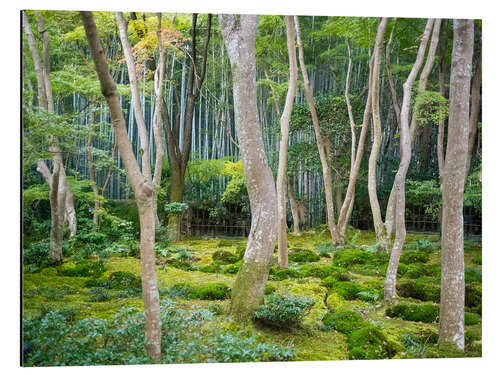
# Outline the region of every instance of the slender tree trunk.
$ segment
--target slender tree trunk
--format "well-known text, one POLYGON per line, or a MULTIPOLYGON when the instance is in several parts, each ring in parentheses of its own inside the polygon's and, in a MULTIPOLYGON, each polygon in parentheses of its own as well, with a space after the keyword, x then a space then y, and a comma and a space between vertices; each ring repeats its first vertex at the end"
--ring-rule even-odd
POLYGON ((294 33, 294 22, 292 16, 285 16, 286 29, 287 35, 287 44, 289 59, 289 85, 286 98, 284 110, 280 120, 281 128, 281 133, 277 181, 278 217, 279 222, 278 239, 278 261, 281 268, 288 268, 287 234, 286 211, 285 186, 287 161, 287 153, 289 138, 289 124, 293 107, 296 89, 297 74, 296 51, 294 33))
POLYGON ((368 187, 369 199, 377 242, 381 251, 388 251, 390 246, 390 238, 388 234, 382 218, 377 195, 376 178, 377 161, 380 149, 381 141, 381 125, 379 103, 379 84, 382 49, 384 39, 384 35, 388 20, 387 18, 382 18, 379 24, 377 34, 375 45, 373 58, 372 97, 371 95, 372 107, 373 139, 372 147, 369 159, 368 172, 368 187))
POLYGON ((288 178, 287 180, 287 189, 288 195, 290 202, 291 209, 293 221, 293 235, 295 236, 299 236, 300 234, 300 221, 298 204, 297 203, 294 196, 293 187, 288 178))
MULTIPOLYGON (((373 57, 369 62, 368 85, 368 91, 367 100, 364 111, 362 129, 359 137, 357 149, 355 145, 356 140, 354 119, 352 113, 349 95, 350 75, 349 64, 348 67, 348 74, 346 78, 346 86, 345 95, 350 123, 351 129, 351 168, 349 176, 349 181, 344 200, 340 209, 337 228, 334 234, 334 245, 345 245, 345 232, 350 219, 354 203, 355 187, 359 172, 363 155, 372 102, 371 100, 372 92, 372 81, 373 57), (355 160, 354 158, 355 151, 355 160)), ((348 51, 349 59, 351 62, 351 52, 349 46, 348 51)))
POLYGON ((145 334, 147 342, 146 349, 151 360, 156 361, 161 358, 161 323, 158 288, 156 275, 154 245, 155 239, 153 210, 152 202, 153 188, 151 182, 141 173, 129 140, 116 86, 110 74, 106 59, 106 54, 101 45, 92 12, 80 12, 95 67, 101 86, 101 90, 109 106, 111 120, 114 128, 116 142, 128 177, 135 195, 139 213, 141 232, 141 266, 142 286, 146 323, 146 330, 145 334))
POLYGON ((454 34, 450 81, 450 98, 449 111, 448 138, 443 180, 442 262, 439 331, 439 342, 452 344, 462 350, 464 349, 464 303, 465 291, 464 268, 463 231, 463 195, 468 145, 469 119, 469 97, 471 81, 472 59, 474 43, 474 25, 473 20, 454 20, 453 26, 454 34))
POLYGON ((405 240, 406 236, 405 217, 405 179, 411 157, 411 140, 409 124, 409 115, 411 95, 411 89, 422 64, 427 44, 434 21, 433 19, 429 19, 425 28, 417 54, 416 60, 408 77, 403 87, 403 100, 401 108, 401 128, 400 132, 401 152, 401 159, 394 183, 396 199, 395 215, 396 235, 387 270, 384 291, 384 299, 390 301, 396 297, 396 278, 399 261, 405 240))
POLYGON ((468 143, 468 147, 466 161, 466 173, 465 178, 466 180, 469 173, 471 160, 477 133, 480 107, 480 101, 481 93, 480 93, 482 77, 482 58, 480 54, 477 58, 476 70, 472 79, 471 88, 471 98, 470 117, 469 124, 468 143))
POLYGON ((330 233, 332 239, 332 243, 335 243, 335 236, 336 228, 334 214, 333 193, 331 171, 328 162, 328 156, 326 152, 325 142, 321 133, 318 117, 316 112, 314 100, 304 59, 304 55, 301 36, 301 31, 298 17, 294 15, 297 38, 297 42, 299 54, 299 59, 304 86, 304 92, 311 114, 321 163, 325 190, 325 195, 327 215, 327 222, 330 233))
POLYGON ((164 103, 163 98, 164 79, 166 67, 166 50, 163 45, 161 34, 162 13, 157 13, 158 23, 157 35, 159 52, 159 61, 154 78, 154 86, 156 102, 155 112, 153 118, 153 126, 155 147, 156 151, 155 160, 155 166, 153 180, 154 193, 153 194, 153 210, 155 226, 159 226, 160 222, 158 217, 157 208, 158 195, 157 192, 160 186, 162 173, 162 165, 164 152, 162 138, 162 118, 161 114, 164 103))
POLYGON ((270 262, 274 249, 278 229, 277 220, 277 203, 276 190, 271 170, 267 162, 258 115, 257 104, 255 49, 258 17, 251 15, 219 15, 219 22, 224 42, 230 59, 232 75, 235 123, 246 183, 249 196, 252 219, 251 228, 242 265, 236 278, 233 288, 231 306, 231 314, 236 320, 245 322, 251 320, 255 310, 263 300, 265 287, 267 280, 270 262))

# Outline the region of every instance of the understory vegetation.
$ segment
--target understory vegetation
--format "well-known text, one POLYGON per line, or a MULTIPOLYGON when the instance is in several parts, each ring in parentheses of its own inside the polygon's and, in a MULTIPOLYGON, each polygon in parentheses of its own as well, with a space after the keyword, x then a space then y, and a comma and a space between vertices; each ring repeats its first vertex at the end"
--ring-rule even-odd
MULTIPOLYGON (((179 242, 161 241, 157 244, 157 266, 163 331, 161 363, 227 362, 456 357, 463 356, 474 357, 481 356, 482 314, 481 267, 476 261, 481 255, 481 246, 478 242, 466 241, 466 341, 465 354, 437 345, 440 286, 440 250, 438 236, 409 234, 399 270, 398 301, 389 305, 383 301, 383 283, 389 255, 372 251, 369 246, 375 242, 374 232, 348 230, 349 237, 357 236, 356 242, 347 247, 332 248, 327 257, 319 256, 327 236, 319 231, 310 231, 290 238, 291 254, 301 254, 295 258, 291 257, 289 269, 278 269, 275 254, 263 303, 257 311, 252 325, 242 325, 234 322, 229 316, 231 290, 245 245, 245 239, 187 238, 179 242)), ((24 363, 31 366, 150 363, 144 347, 144 318, 141 294, 140 264, 133 239, 128 245, 119 242, 110 245, 109 238, 91 237, 85 246, 67 245, 63 266, 39 265, 33 255, 43 247, 43 242, 34 242, 24 251, 24 363)))

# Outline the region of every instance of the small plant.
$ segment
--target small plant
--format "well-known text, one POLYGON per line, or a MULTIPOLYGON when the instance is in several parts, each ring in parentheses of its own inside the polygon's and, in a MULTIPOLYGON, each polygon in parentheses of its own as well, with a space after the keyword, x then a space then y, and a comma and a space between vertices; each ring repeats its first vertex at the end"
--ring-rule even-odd
POLYGON ((300 272, 296 269, 292 268, 292 267, 281 269, 275 266, 272 266, 269 272, 269 279, 276 281, 279 281, 291 278, 297 278, 301 277, 300 272))
POLYGON ((351 247, 356 247, 357 243, 358 240, 361 233, 361 231, 360 230, 356 230, 352 237, 347 240, 347 245, 351 247))
POLYGON ((222 300, 228 298, 230 295, 231 289, 226 285, 222 283, 217 282, 213 283, 207 283, 201 286, 190 284, 182 283, 173 285, 168 291, 167 294, 172 297, 179 297, 187 299, 217 300, 222 300))
POLYGON ((108 301, 112 299, 111 295, 106 289, 98 287, 93 287, 90 292, 91 296, 89 299, 90 302, 103 302, 108 301))
POLYGON ((331 254, 335 253, 336 249, 337 250, 331 243, 332 242, 322 242, 320 245, 315 248, 315 251, 322 257, 331 257, 331 254))
POLYGON ((478 282, 479 284, 482 280, 482 272, 481 270, 474 267, 469 266, 465 266, 465 282, 468 283, 478 282))
POLYGON ((290 296, 284 296, 274 293, 267 297, 265 305, 261 305, 254 314, 254 318, 261 323, 278 328, 290 328, 299 324, 312 307, 314 304, 314 300, 300 297, 290 296))
POLYGON ((472 284, 466 284, 465 287, 465 306, 470 307, 476 307, 482 304, 482 291, 480 286, 472 284))
POLYGON ((415 243, 415 249, 417 250, 428 251, 432 251, 434 246, 433 245, 429 240, 425 239, 418 239, 415 243))
POLYGON ((267 283, 265 289, 265 295, 269 295, 275 292, 277 288, 273 285, 269 283, 267 283))
POLYGON ((438 303, 440 300, 440 286, 434 284, 425 279, 420 279, 416 280, 403 280, 397 283, 397 291, 401 297, 407 297, 418 299, 422 301, 432 301, 438 303))
POLYGON ((211 302, 207 305, 207 309, 213 313, 215 315, 222 315, 223 313, 223 308, 221 304, 216 302, 211 302))
POLYGON ((190 250, 186 248, 182 247, 183 248, 179 248, 179 249, 177 252, 176 258, 181 261, 186 262, 188 262, 194 259, 195 256, 194 253, 190 250))

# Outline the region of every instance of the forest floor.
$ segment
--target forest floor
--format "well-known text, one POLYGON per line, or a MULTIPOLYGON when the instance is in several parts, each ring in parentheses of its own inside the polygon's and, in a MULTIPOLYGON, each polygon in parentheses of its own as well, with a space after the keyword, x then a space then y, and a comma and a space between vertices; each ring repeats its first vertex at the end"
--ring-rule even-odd
MULTIPOLYGON (((466 340, 465 353, 446 350, 437 346, 441 255, 438 235, 408 234, 398 274, 398 304, 387 305, 383 300, 384 277, 389 255, 375 252, 374 232, 350 230, 348 243, 342 250, 329 246, 327 233, 308 232, 296 237, 289 234, 290 266, 285 270, 279 270, 275 254, 265 294, 275 293, 314 299, 314 304, 301 323, 279 329, 258 322, 243 327, 229 319, 230 293, 247 239, 187 238, 158 249, 157 273, 164 318, 164 346, 168 348, 163 363, 289 360, 303 361, 369 358, 419 358, 461 356, 481 357, 481 259, 481 242, 465 241, 466 283, 466 340), (344 312, 354 312, 356 317, 348 316, 344 312), (359 315, 362 319, 361 323, 356 320, 359 315)), ((25 321, 25 365, 113 363, 121 360, 92 357, 60 360, 46 348, 44 356, 36 351, 43 347, 36 337, 42 333, 57 346, 66 337, 78 337, 71 329, 79 322, 93 322, 93 328, 78 332, 96 332, 96 322, 120 322, 116 316, 124 307, 144 311, 140 291, 140 260, 136 257, 111 255, 104 258, 93 254, 87 260, 67 258, 62 266, 44 268, 33 273, 25 266, 23 278, 23 317, 25 321), (47 328, 47 312, 59 312, 67 319, 47 328), (64 331, 58 336, 49 332, 64 331)), ((96 345, 99 349, 107 346, 93 341, 79 341, 79 345, 96 345)), ((124 359, 122 363, 135 363, 124 359)))

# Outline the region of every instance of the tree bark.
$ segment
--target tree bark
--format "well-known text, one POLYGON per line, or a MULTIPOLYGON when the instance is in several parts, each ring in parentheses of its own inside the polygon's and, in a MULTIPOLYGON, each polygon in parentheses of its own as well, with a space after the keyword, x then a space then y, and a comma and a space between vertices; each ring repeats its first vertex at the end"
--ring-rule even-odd
POLYGON ((153 210, 152 202, 153 188, 150 180, 141 173, 129 140, 116 86, 110 74, 106 60, 106 54, 101 45, 92 13, 81 11, 81 15, 94 64, 100 83, 102 92, 109 106, 111 120, 114 128, 116 142, 128 177, 135 195, 139 211, 141 238, 141 262, 142 292, 144 303, 146 326, 145 334, 147 342, 146 347, 148 355, 154 361, 161 359, 161 323, 158 288, 156 274, 154 246, 155 238, 153 210))
POLYGON ((294 196, 293 187, 288 178, 287 181, 287 191, 290 202, 291 209, 293 221, 293 235, 295 236, 299 236, 300 234, 300 221, 298 204, 297 203, 294 196))
POLYGON ((324 184, 327 215, 327 222, 330 233, 332 239, 332 243, 335 243, 335 236, 336 228, 334 214, 333 193, 331 171, 328 162, 328 157, 326 150, 325 142, 321 133, 318 117, 316 112, 314 99, 310 84, 308 75, 304 60, 304 54, 302 45, 301 32, 298 16, 294 16, 297 38, 297 42, 299 54, 299 59, 304 86, 304 93, 311 113, 316 139, 316 141, 321 161, 324 184))
POLYGON ((465 291, 464 268, 463 231, 463 196, 468 146, 469 118, 469 97, 471 82, 472 59, 474 43, 474 20, 454 20, 453 26, 454 34, 450 80, 450 95, 447 150, 444 169, 442 198, 443 202, 442 237, 442 267, 439 328, 439 342, 455 345, 460 350, 464 350, 464 301, 465 291))
POLYGON ((289 84, 283 113, 280 119, 281 133, 277 179, 278 218, 279 222, 278 239, 278 261, 281 268, 288 268, 287 232, 286 213, 285 185, 287 161, 287 153, 289 138, 289 125, 295 96, 297 80, 297 72, 296 51, 294 33, 294 22, 292 16, 285 16, 287 39, 287 44, 289 59, 289 84))
POLYGON ((380 149, 381 141, 381 125, 379 103, 379 93, 380 89, 379 84, 382 49, 385 31, 388 20, 387 18, 382 18, 378 27, 374 51, 373 60, 372 95, 371 94, 372 108, 373 140, 368 167, 368 187, 369 199, 377 242, 381 251, 388 251, 390 246, 390 240, 386 228, 382 219, 380 208, 377 195, 376 180, 376 173, 377 161, 380 149))
POLYGON ((401 128, 400 132, 401 152, 401 157, 399 167, 394 181, 395 195, 395 223, 396 235, 391 254, 386 275, 384 290, 384 299, 390 301, 396 297, 396 278, 399 261, 406 236, 405 217, 405 179, 411 157, 411 140, 409 124, 409 115, 411 96, 411 89, 421 66, 424 58, 426 48, 434 21, 433 19, 429 19, 425 28, 417 54, 416 60, 408 77, 403 87, 403 101, 401 107, 401 128))
POLYGON ((472 79, 471 88, 471 100, 470 115, 469 124, 468 143, 468 147, 466 161, 466 168, 465 181, 469 173, 471 160, 477 133, 480 107, 481 90, 482 74, 482 58, 480 54, 478 54, 477 59, 476 69, 472 79))
POLYGON ((238 321, 247 322, 251 320, 255 310, 263 300, 265 287, 268 277, 269 265, 274 249, 278 229, 277 220, 277 200, 274 179, 266 157, 258 115, 257 102, 255 49, 258 17, 254 15, 219 15, 219 22, 224 42, 230 59, 232 75, 235 123, 248 193, 252 217, 251 228, 242 265, 236 278, 233 288, 231 306, 231 316, 238 321))

